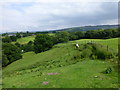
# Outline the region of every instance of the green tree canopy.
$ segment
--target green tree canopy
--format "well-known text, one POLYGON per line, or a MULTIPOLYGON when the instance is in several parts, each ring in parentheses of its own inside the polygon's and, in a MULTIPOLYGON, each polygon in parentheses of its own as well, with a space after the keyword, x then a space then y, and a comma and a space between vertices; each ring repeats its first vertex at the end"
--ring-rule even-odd
POLYGON ((8 43, 3 43, 2 46, 3 52, 6 56, 9 61, 9 63, 11 63, 17 60, 22 58, 21 51, 22 50, 15 45, 8 43))
POLYGON ((61 32, 56 33, 57 42, 60 43, 69 41, 69 33, 65 31, 61 32))
POLYGON ((7 36, 1 40, 5 43, 10 43, 12 41, 10 37, 8 36, 7 36))
POLYGON ((53 46, 53 38, 50 36, 46 34, 41 34, 37 35, 34 41, 34 49, 35 53, 39 53, 45 51, 49 49, 53 46))
POLYGON ((8 65, 9 61, 7 58, 7 57, 2 51, 2 65, 3 67, 8 65))

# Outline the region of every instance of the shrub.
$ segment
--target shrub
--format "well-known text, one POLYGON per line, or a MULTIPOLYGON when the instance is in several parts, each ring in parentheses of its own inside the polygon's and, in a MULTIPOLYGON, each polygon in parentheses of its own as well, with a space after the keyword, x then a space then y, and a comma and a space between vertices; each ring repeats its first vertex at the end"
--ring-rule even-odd
POLYGON ((114 57, 113 53, 109 51, 105 50, 105 48, 96 48, 95 52, 94 52, 98 59, 105 59, 103 60, 107 59, 110 59, 114 57))
POLYGON ((101 73, 108 74, 112 72, 112 68, 111 67, 107 67, 109 68, 105 68, 107 69, 101 73))
POLYGON ((85 58, 97 59, 101 59, 102 60, 114 58, 114 54, 110 49, 109 51, 106 47, 99 44, 94 44, 90 43, 92 44, 86 43, 88 44, 81 45, 79 49, 78 49, 81 53, 80 55, 80 52, 77 56, 77 53, 74 57, 74 59, 75 59, 82 58, 80 59, 85 58))
POLYGON ((91 55, 91 59, 97 59, 97 56, 93 54, 91 55))
POLYGON ((81 46, 77 49, 80 51, 81 51, 85 48, 84 47, 83 45, 79 45, 81 46))

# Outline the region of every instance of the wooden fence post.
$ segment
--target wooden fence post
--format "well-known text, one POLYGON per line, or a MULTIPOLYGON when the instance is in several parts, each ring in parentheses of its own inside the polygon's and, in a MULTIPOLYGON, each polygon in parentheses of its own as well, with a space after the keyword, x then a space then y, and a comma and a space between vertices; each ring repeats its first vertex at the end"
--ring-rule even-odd
POLYGON ((107 46, 107 52, 108 50, 108 44, 107 46))

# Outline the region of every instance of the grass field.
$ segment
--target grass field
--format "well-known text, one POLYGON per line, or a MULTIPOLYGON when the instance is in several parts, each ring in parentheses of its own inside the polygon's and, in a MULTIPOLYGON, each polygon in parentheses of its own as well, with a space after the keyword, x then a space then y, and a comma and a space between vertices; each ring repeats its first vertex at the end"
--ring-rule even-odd
MULTIPOLYGON (((34 41, 35 37, 36 36, 29 36, 27 37, 19 38, 16 42, 17 42, 21 44, 25 44, 29 42, 30 41, 34 41)), ((12 43, 16 43, 14 42, 12 42, 12 43)))
POLYGON ((23 59, 17 61, 9 65, 5 68, 3 70, 3 87, 14 88, 19 88, 17 87, 24 88, 117 88, 118 86, 118 76, 117 72, 115 68, 116 64, 108 61, 94 60, 92 60, 86 59, 73 64, 72 60, 73 56, 77 54, 79 51, 75 49, 75 48, 74 44, 77 43, 82 44, 80 43, 85 43, 91 40, 95 42, 100 43, 104 45, 108 45, 114 52, 117 52, 118 50, 118 45, 117 47, 118 42, 118 38, 115 38, 111 39, 102 40, 98 39, 87 39, 81 40, 71 41, 67 43, 63 43, 55 45, 51 50, 47 51, 42 53, 36 54, 32 52, 24 53, 23 55, 23 59), (107 70, 105 69, 109 67, 111 67, 113 71, 109 74, 105 74, 101 73, 102 71, 107 70), (50 73, 57 73, 54 75, 47 75, 50 73), (68 62, 68 60, 71 60, 71 62, 68 62))
MULTIPOLYGON (((35 37, 35 35, 33 36, 31 36, 20 38, 16 41, 17 42, 21 44, 25 44, 29 42, 30 41, 34 41, 35 37)), ((47 35, 54 36, 54 34, 52 33, 50 33, 47 35)), ((15 43, 15 42, 11 42, 14 43, 15 43)))

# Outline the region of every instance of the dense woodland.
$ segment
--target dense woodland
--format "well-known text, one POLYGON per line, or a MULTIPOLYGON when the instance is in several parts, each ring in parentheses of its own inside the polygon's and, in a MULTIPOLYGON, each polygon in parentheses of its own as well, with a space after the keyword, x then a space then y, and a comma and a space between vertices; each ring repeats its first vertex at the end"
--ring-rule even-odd
POLYGON ((98 30, 91 30, 83 32, 82 31, 72 32, 63 31, 59 32, 55 32, 52 36, 48 34, 50 32, 40 32, 32 33, 27 31, 26 33, 16 33, 10 36, 6 33, 1 35, 3 36, 2 41, 3 42, 2 47, 3 51, 2 49, 2 62, 3 60, 2 64, 4 68, 6 66, 13 62, 22 58, 22 53, 28 52, 30 51, 34 51, 36 54, 42 52, 46 51, 52 48, 53 46, 54 45, 59 43, 63 43, 74 40, 83 39, 106 39, 115 38, 120 36, 120 33, 118 29, 108 29, 104 30, 100 29, 98 30), (17 39, 24 37, 31 36, 33 35, 37 35, 36 36, 34 41, 30 41, 26 44, 21 44, 16 42, 15 44, 11 44, 11 42, 16 41, 17 41, 17 39))

